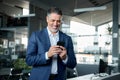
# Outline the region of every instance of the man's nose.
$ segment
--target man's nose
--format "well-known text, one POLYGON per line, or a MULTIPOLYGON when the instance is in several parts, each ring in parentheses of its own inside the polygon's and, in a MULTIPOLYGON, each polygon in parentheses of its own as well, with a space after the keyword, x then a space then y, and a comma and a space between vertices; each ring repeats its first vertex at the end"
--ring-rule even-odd
POLYGON ((58 22, 56 21, 55 20, 54 25, 58 25, 58 22))

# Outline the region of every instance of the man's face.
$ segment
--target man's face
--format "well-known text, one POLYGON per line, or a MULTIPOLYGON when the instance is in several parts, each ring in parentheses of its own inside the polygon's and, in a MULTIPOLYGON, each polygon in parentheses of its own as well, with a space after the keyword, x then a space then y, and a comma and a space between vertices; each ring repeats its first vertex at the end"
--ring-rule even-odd
POLYGON ((51 13, 48 17, 47 15, 47 21, 49 30, 54 34, 58 31, 61 24, 61 20, 62 16, 55 13, 51 13))

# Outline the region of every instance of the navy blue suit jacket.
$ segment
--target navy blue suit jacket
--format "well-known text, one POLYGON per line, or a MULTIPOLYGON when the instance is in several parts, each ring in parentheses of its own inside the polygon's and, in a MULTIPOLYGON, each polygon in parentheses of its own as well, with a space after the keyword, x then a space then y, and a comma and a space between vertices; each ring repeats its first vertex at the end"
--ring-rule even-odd
MULTIPOLYGON (((26 63, 31 66, 33 66, 33 68, 32 68, 29 80, 48 80, 49 76, 51 72, 51 65, 52 59, 46 60, 45 55, 45 54, 49 49, 51 45, 50 43, 49 36, 47 30, 47 28, 44 29, 40 31, 33 32, 30 38, 29 38, 27 51, 26 58, 26 63)), ((54 80, 66 80, 65 77, 65 75, 66 67, 73 68, 76 66, 76 60, 75 55, 73 49, 73 44, 70 36, 68 36, 62 32, 60 30, 59 35, 59 41, 64 41, 65 43, 65 48, 67 49, 67 53, 68 59, 67 63, 65 65, 63 62, 60 58, 59 56, 58 59, 58 77, 54 80)))

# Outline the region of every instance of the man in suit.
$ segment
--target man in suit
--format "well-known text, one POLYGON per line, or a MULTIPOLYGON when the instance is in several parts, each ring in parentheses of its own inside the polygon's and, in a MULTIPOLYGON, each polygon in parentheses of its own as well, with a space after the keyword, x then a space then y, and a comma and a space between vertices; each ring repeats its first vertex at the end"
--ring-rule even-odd
POLYGON ((53 7, 48 10, 46 18, 47 24, 48 24, 47 27, 40 31, 33 32, 30 38, 29 38, 27 51, 26 58, 26 63, 31 66, 33 67, 30 74, 29 80, 66 80, 66 74, 65 76, 66 71, 66 67, 74 69, 73 68, 77 65, 76 60, 73 48, 73 45, 71 37, 67 35, 59 30, 62 20, 62 12, 59 8, 53 7), (57 46, 57 42, 59 42, 58 44, 57 46))

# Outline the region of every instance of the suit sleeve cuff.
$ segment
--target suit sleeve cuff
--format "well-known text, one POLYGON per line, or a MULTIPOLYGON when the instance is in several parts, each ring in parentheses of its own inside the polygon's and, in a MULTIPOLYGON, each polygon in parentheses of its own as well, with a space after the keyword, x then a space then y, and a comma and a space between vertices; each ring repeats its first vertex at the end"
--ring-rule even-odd
POLYGON ((68 56, 67 55, 65 60, 62 60, 64 64, 66 64, 68 60, 68 56))

